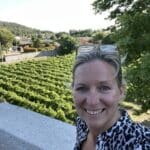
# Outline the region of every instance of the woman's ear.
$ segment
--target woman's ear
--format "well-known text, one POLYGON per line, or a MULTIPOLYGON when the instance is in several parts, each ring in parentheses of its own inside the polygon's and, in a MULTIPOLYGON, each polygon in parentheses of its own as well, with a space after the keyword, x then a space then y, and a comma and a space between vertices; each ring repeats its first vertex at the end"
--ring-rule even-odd
POLYGON ((74 92, 74 85, 72 81, 71 86, 71 93, 73 96, 74 92))
POLYGON ((120 91, 120 100, 124 100, 126 95, 126 87, 124 83, 122 86, 121 84, 120 91))

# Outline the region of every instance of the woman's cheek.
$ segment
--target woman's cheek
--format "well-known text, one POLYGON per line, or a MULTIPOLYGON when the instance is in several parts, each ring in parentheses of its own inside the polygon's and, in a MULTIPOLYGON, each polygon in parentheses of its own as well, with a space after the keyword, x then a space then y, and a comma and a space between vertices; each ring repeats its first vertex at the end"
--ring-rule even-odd
POLYGON ((76 104, 81 103, 82 103, 83 99, 84 99, 82 95, 76 92, 74 94, 74 100, 76 104))
POLYGON ((113 95, 105 95, 105 96, 101 98, 101 102, 105 104, 107 106, 111 106, 115 103, 115 99, 113 95))

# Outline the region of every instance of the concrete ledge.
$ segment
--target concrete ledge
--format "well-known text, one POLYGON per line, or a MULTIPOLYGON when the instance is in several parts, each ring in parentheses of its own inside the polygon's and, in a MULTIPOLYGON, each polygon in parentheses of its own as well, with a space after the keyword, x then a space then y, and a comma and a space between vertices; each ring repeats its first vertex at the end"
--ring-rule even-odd
POLYGON ((21 60, 29 59, 37 57, 43 57, 56 56, 58 52, 57 48, 56 50, 47 51, 33 52, 23 53, 11 54, 5 55, 5 61, 8 62, 23 61, 21 60))
POLYGON ((71 125, 55 119, 33 112, 17 106, 6 103, 1 103, 0 106, 0 150, 72 150, 74 146, 75 142, 76 131, 75 126, 71 125))
POLYGON ((0 150, 40 150, 40 148, 31 144, 32 143, 28 143, 24 141, 23 140, 18 138, 19 137, 15 137, 15 136, 8 133, 6 131, 0 130, 0 150))

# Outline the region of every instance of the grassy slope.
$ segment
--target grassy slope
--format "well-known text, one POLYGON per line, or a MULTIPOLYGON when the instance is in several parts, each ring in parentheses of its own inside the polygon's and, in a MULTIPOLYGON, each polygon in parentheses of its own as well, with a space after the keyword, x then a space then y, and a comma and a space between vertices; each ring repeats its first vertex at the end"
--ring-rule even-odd
POLYGON ((141 113, 141 107, 138 105, 131 102, 124 101, 121 103, 121 107, 127 110, 132 119, 136 122, 139 122, 145 125, 150 127, 150 111, 143 113, 141 113))

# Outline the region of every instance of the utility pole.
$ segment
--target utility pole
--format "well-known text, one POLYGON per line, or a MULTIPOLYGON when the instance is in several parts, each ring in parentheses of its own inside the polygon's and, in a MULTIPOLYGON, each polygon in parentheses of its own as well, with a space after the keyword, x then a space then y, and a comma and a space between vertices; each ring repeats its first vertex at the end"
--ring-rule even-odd
POLYGON ((0 56, 3 63, 3 54, 2 45, 0 41, 0 56))
POLYGON ((2 53, 1 42, 0 43, 0 54, 2 60, 2 53))

